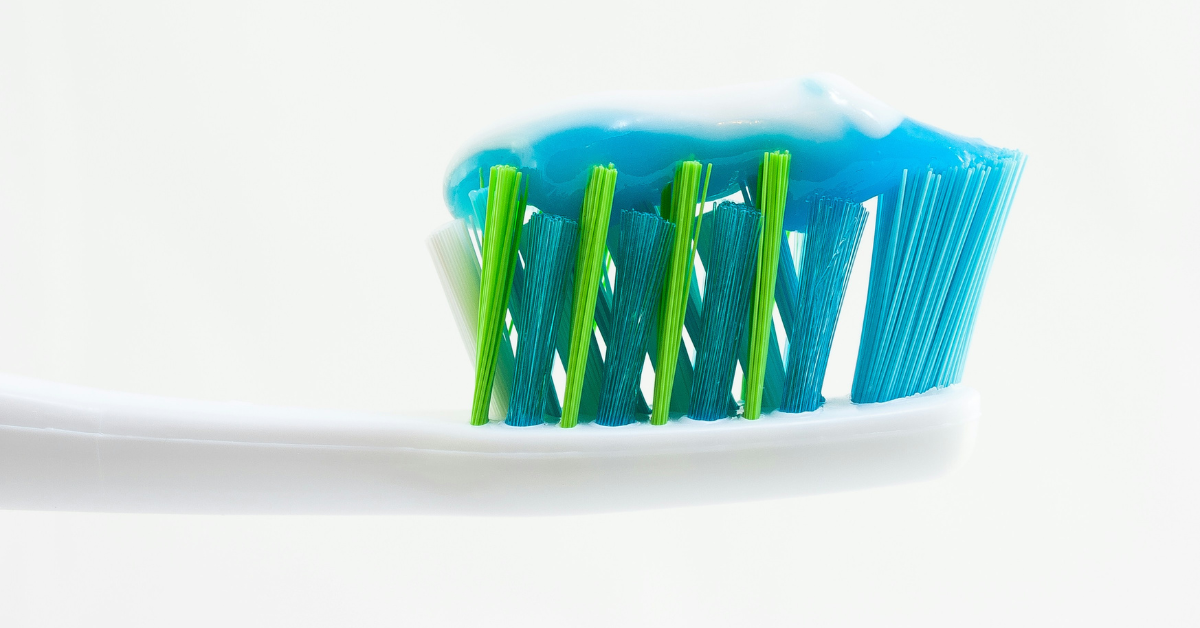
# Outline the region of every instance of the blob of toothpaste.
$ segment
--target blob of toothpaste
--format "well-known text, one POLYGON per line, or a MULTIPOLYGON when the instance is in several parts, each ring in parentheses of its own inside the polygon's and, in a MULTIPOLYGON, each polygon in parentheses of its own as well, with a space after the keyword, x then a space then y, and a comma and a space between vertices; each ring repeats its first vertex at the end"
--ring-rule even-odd
POLYGON ((613 163, 619 171, 613 209, 648 208, 659 203, 661 191, 671 182, 677 162, 690 159, 712 164, 709 200, 755 188, 758 168, 764 151, 787 150, 792 156, 784 229, 804 232, 809 203, 822 195, 861 203, 895 186, 903 170, 943 170, 951 167, 990 164, 1015 153, 915 122, 836 75, 820 74, 789 80, 688 91, 631 91, 600 94, 564 102, 492 129, 466 146, 452 161, 445 178, 445 200, 456 218, 478 212, 480 175, 494 165, 512 165, 524 172, 528 187, 528 203, 542 211, 577 218, 591 165, 613 163))

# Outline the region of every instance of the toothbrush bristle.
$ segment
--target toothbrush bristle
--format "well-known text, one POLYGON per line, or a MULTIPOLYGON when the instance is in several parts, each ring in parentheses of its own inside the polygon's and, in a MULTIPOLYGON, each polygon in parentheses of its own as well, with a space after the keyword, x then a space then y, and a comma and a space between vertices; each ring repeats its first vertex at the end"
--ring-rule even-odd
MULTIPOLYGON (((861 204, 824 198, 811 204, 796 290, 795 305, 786 321, 789 331, 786 390, 780 409, 787 412, 805 412, 817 409, 824 400, 821 392, 833 337, 851 270, 867 216, 861 204)), ((788 259, 786 264, 780 263, 780 271, 791 277, 793 271, 788 259)))
POLYGON ((790 154, 785 152, 764 153, 759 173, 759 187, 757 197, 763 216, 754 289, 748 323, 748 358, 743 387, 744 411, 746 419, 758 419, 763 409, 763 389, 766 378, 769 342, 771 336, 778 260, 780 251, 775 243, 781 241, 790 167, 790 154))
POLYGON ((696 347, 696 360, 689 416, 694 419, 709 421, 729 416, 729 400, 739 349, 746 323, 745 315, 749 300, 758 245, 761 214, 743 205, 726 201, 720 204, 711 217, 711 243, 705 266, 706 275, 700 335, 696 347))
MULTIPOLYGON (((662 215, 676 225, 668 268, 664 283, 658 318, 657 359, 655 363, 655 381, 651 423, 657 425, 665 424, 669 417, 676 386, 684 382, 676 382, 676 362, 687 362, 689 358, 681 343, 688 296, 692 282, 694 249, 693 245, 698 195, 700 190, 702 166, 698 161, 686 161, 677 165, 674 178, 668 190, 664 190, 662 215)), ((685 399, 690 395, 690 390, 680 390, 679 396, 685 399)))
POLYGON ((608 426, 626 425, 633 422, 639 384, 645 362, 647 339, 657 309, 669 244, 675 229, 674 225, 656 215, 632 210, 624 210, 621 215, 620 245, 615 260, 618 264, 612 307, 612 322, 605 362, 605 381, 599 402, 596 423, 608 426))
POLYGON ((571 262, 576 252, 578 226, 574 220, 536 212, 527 224, 528 246, 522 251, 526 261, 521 302, 522 323, 519 327, 514 388, 505 423, 516 426, 529 426, 543 423, 543 414, 547 412, 547 396, 554 397, 550 375, 554 353, 555 337, 560 320, 571 262))
MULTIPOLYGON (((532 258, 530 227, 532 220, 522 230, 518 259, 515 264, 513 276, 512 291, 509 303, 509 312, 512 323, 509 336, 515 331, 519 342, 521 335, 527 332, 527 325, 538 323, 525 315, 525 291, 526 273, 530 271, 529 263, 532 258)), ((544 412, 549 415, 555 417, 562 415, 553 381, 549 379, 546 382, 546 395, 544 412)), ((506 411, 500 418, 507 421, 508 414, 506 411)), ((553 360, 553 354, 551 354, 551 364, 553 360)), ((566 272, 571 272, 569 266, 566 272)), ((557 336, 551 335, 552 340, 557 336)), ((551 343, 552 349, 555 344, 551 343)))
POLYGON ((868 299, 851 396, 856 403, 887 401, 959 382, 982 288, 1024 163, 1024 156, 1014 153, 998 159, 996 163, 953 168, 939 174, 931 170, 920 173, 905 172, 899 187, 880 196, 868 299))
POLYGON ((566 368, 567 374, 561 423, 561 427, 567 428, 576 426, 580 413, 585 373, 588 366, 590 349, 594 341, 594 327, 597 293, 603 268, 604 253, 618 170, 611 166, 597 166, 593 168, 585 193, 579 224, 579 242, 575 273, 571 318, 569 355, 566 368))
POLYGON ((526 204, 520 193, 521 174, 512 166, 494 166, 490 172, 482 249, 482 264, 479 309, 479 327, 475 386, 471 417, 473 426, 487 424, 495 376, 497 358, 504 335, 504 323, 510 299, 512 281, 526 204))

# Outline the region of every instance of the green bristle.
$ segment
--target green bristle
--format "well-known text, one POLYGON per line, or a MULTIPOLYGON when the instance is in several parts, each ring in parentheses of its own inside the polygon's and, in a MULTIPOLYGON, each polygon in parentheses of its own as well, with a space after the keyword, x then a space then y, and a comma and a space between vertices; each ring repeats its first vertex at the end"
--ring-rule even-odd
MULTIPOLYGON (((763 376, 762 387, 762 412, 772 412, 779 408, 780 403, 784 400, 784 381, 786 373, 784 367, 784 353, 780 352, 779 337, 775 333, 775 325, 771 324, 768 331, 767 338, 767 365, 763 367, 767 374, 763 376)), ((750 334, 742 334, 742 346, 738 353, 738 360, 742 367, 743 375, 750 370, 750 334)))
POLYGON ((605 363, 605 380, 598 407, 597 423, 610 426, 625 425, 634 422, 634 407, 646 353, 646 340, 658 303, 669 243, 674 232, 674 226, 656 215, 624 209, 621 216, 616 285, 612 310, 613 319, 609 330, 605 363))
POLYGON ((516 359, 515 383, 506 421, 508 425, 525 426, 541 424, 543 413, 546 408, 550 377, 556 333, 564 301, 563 296, 576 251, 578 229, 576 221, 539 212, 532 216, 526 228, 528 244, 525 248, 526 274, 520 301, 521 318, 516 359))
POLYGON ((696 361, 689 417, 709 422, 729 415, 729 400, 739 349, 746 323, 746 314, 759 242, 760 213, 743 205, 725 201, 714 211, 711 220, 711 243, 705 266, 706 274, 701 329, 696 346, 696 361))
POLYGON ((692 282, 694 252, 694 237, 698 211, 702 211, 707 193, 708 177, 711 172, 711 163, 705 175, 704 190, 698 209, 697 202, 702 166, 698 161, 686 161, 677 166, 669 195, 664 191, 663 217, 675 224, 675 230, 669 264, 663 287, 662 298, 659 308, 656 348, 658 355, 655 365, 655 381, 651 420, 653 425, 663 425, 668 421, 675 384, 676 365, 681 355, 686 362, 687 356, 681 344, 688 295, 692 282))
POLYGON ((763 392, 766 376, 769 340, 772 334, 775 285, 780 248, 775 244, 782 239, 783 218, 787 195, 790 153, 776 151, 772 153, 765 153, 760 171, 758 199, 763 216, 756 270, 754 292, 751 303, 748 334, 748 362, 743 384, 744 416, 748 419, 758 419, 761 415, 763 404, 763 392))
MULTIPOLYGON (((773 323, 769 328, 766 363, 761 405, 762 412, 770 412, 778 408, 782 402, 785 382, 785 367, 778 337, 773 323)), ((792 261, 788 252, 786 235, 780 237, 780 250, 775 295, 778 303, 781 286, 786 281, 781 281, 785 267, 794 277, 794 270, 790 270, 792 261)), ((749 336, 744 334, 738 358, 744 375, 748 370, 749 352, 749 336)))
POLYGON ((475 385, 471 418, 472 425, 482 425, 488 423, 488 412, 495 376, 497 356, 502 342, 505 321, 525 205, 524 195, 519 193, 522 175, 512 166, 495 166, 490 169, 486 218, 482 248, 482 269, 479 304, 479 342, 476 361, 475 385))
MULTIPOLYGON (((602 386, 604 369, 602 353, 594 332, 589 339, 586 364, 581 392, 579 396, 579 416, 595 415, 602 386)), ((560 324, 557 339, 557 350, 564 369, 570 360, 572 336, 571 330, 573 321, 571 316, 563 316, 560 324)), ((574 295, 573 288, 575 282, 574 275, 568 280, 572 288, 566 291, 566 299, 564 305, 564 312, 573 312, 574 295)), ((598 318, 602 308, 599 296, 600 290, 597 290, 596 312, 598 318)), ((599 330, 599 322, 594 326, 599 330)))
POLYGON ((804 240, 797 296, 797 311, 784 322, 790 331, 787 370, 787 383, 782 408, 785 412, 805 412, 817 409, 824 401, 821 392, 831 345, 854 258, 868 216, 862 205, 830 199, 821 199, 811 205, 804 240))
MULTIPOLYGON (((761 412, 770 412, 778 408, 782 401, 785 382, 785 368, 783 357, 775 327, 772 323, 769 329, 766 356, 764 382, 762 387, 761 406, 761 412)), ((749 335, 744 333, 739 355, 739 360, 744 375, 748 371, 749 351, 749 335)))
POLYGON ((585 193, 579 221, 580 240, 575 271, 571 321, 569 358, 566 368, 566 379, 561 426, 565 428, 573 427, 577 424, 591 345, 595 344, 593 329, 598 287, 603 264, 605 247, 617 174, 616 168, 597 166, 592 169, 585 193))

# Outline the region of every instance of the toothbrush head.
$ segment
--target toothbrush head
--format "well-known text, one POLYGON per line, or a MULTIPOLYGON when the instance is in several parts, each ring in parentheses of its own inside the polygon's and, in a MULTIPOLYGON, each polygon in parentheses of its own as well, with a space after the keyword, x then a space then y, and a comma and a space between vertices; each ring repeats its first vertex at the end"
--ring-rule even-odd
POLYGON ((478 317, 463 326, 478 367, 472 423, 487 423, 489 410, 512 426, 551 421, 568 428, 602 415, 602 425, 626 425, 642 418, 657 426, 683 414, 706 420, 738 415, 751 420, 773 411, 806 412, 820 408, 825 370, 848 279, 868 218, 862 202, 878 197, 869 296, 852 395, 854 402, 883 402, 959 382, 979 297, 1024 161, 1024 155, 917 124, 836 76, 816 75, 788 81, 685 92, 631 92, 603 94, 526 117, 482 136, 461 152, 446 173, 446 202, 463 226, 442 234, 461 239, 456 245, 441 239, 439 260, 457 254, 456 268, 472 267, 481 279, 478 290, 470 277, 448 280, 461 293, 451 299, 461 309, 478 310, 478 317), (549 215, 576 222, 578 240, 551 242, 539 226, 520 237, 513 216, 529 212, 531 226, 549 215), (566 377, 558 399, 551 347, 557 348, 566 377), (492 201, 518 197, 517 180, 523 185, 519 210, 492 201), (653 372, 652 391, 635 385, 653 372), (614 266, 607 275, 599 269, 608 258, 614 266))

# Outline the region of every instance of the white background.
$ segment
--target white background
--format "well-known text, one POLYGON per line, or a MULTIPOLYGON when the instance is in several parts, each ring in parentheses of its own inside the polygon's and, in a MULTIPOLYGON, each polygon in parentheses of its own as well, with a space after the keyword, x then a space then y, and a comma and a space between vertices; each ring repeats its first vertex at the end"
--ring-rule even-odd
POLYGON ((1031 158, 986 292, 965 381, 983 393, 985 414, 976 453, 950 478, 923 484, 774 502, 602 516, 540 519, 168 516, 0 512, 0 626, 285 625, 921 625, 1196 625, 1199 621, 1197 326, 1200 20, 1196 3, 891 2, 426 2, 23 2, 0 1, 0 370, 100 387, 192 397, 394 412, 467 405, 470 371, 424 249, 423 236, 447 218, 440 193, 444 165, 461 142, 494 119, 552 99, 605 89, 693 87, 833 71, 921 121, 1026 151, 1031 158))

